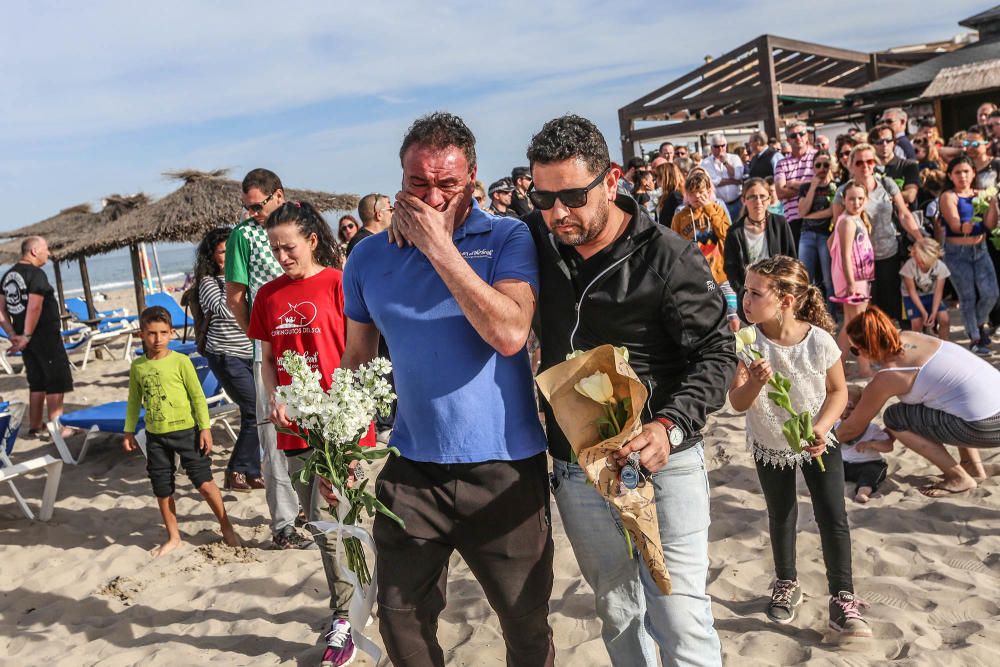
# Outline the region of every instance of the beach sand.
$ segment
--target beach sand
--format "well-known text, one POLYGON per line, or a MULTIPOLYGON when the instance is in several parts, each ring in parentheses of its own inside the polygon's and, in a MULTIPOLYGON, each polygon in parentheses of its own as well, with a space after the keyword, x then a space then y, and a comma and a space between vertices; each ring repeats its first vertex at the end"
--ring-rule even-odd
MULTIPOLYGON (((317 642, 329 621, 325 583, 317 551, 270 551, 264 492, 223 495, 245 548, 222 547, 214 517, 183 475, 178 478, 178 509, 185 546, 155 561, 147 554, 164 535, 140 453, 124 454, 116 436, 99 439, 82 465, 65 467, 54 516, 48 523, 26 521, 6 486, 0 487, 0 665, 218 665, 318 664, 322 649, 317 642)), ((993 477, 971 493, 935 500, 924 499, 915 489, 931 477, 929 463, 899 449, 889 456, 889 479, 865 508, 848 501, 857 592, 873 605, 868 613, 875 639, 841 646, 827 626, 827 595, 818 534, 807 495, 800 495, 799 575, 806 597, 792 626, 769 624, 763 612, 773 575, 764 504, 744 441, 743 418, 728 407, 713 417, 706 431, 706 460, 713 493, 709 586, 726 665, 859 665, 892 663, 908 665, 1000 665, 1000 487, 993 477)), ((553 503, 556 556, 551 616, 559 665, 608 665, 590 587, 583 581, 553 503)), ((449 578, 448 605, 440 620, 439 637, 450 665, 504 665, 504 645, 497 622, 468 568, 455 556, 449 578)), ((77 390, 67 397, 68 410, 126 397, 128 365, 120 360, 98 360, 77 374, 77 390)), ((56 451, 52 443, 21 438, 13 455, 15 461, 56 451)), ((0 391, 6 399, 27 399, 23 376, 0 376, 0 391)), ((232 443, 216 428, 215 471, 219 486, 232 443)), ((43 484, 41 475, 19 479, 18 487, 36 508, 43 484)), ((123 291, 98 307, 121 303, 135 305, 130 291, 123 291)), ((996 474, 1000 457, 986 452, 987 468, 996 474)), ((379 643, 377 620, 366 632, 379 643)), ((359 655, 354 665, 373 665, 369 657, 359 655)), ((69 446, 79 451, 79 436, 69 446)))

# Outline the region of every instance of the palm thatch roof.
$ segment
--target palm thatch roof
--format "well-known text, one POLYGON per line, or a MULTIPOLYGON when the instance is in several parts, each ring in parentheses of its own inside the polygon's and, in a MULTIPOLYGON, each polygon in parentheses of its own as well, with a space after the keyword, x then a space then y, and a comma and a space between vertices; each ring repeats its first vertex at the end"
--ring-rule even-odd
POLYGON ((974 63, 953 67, 947 67, 940 70, 920 97, 927 99, 970 93, 980 91, 994 90, 1000 87, 1000 59, 974 63))
MULTIPOLYGON (((233 225, 241 220, 241 186, 239 182, 226 178, 227 170, 204 172, 187 170, 164 173, 166 177, 183 181, 180 188, 149 205, 138 208, 96 229, 94 234, 79 239, 59 253, 61 258, 74 259, 83 256, 101 254, 123 247, 145 242, 198 241, 209 230, 216 227, 233 225)), ((285 189, 287 199, 310 201, 321 210, 352 210, 358 205, 357 195, 345 195, 314 191, 285 189)))
MULTIPOLYGON (((13 230, 0 233, 0 238, 21 239, 30 236, 41 236, 47 239, 50 249, 54 252, 68 244, 77 241, 83 231, 92 227, 98 221, 98 215, 92 211, 90 204, 80 204, 61 211, 55 215, 38 222, 13 230)), ((11 247, 17 246, 19 255, 20 240, 10 243, 11 247)))
POLYGON ((6 265, 15 263, 21 256, 20 248, 21 242, 20 240, 9 240, 4 242, 0 243, 0 265, 6 265))

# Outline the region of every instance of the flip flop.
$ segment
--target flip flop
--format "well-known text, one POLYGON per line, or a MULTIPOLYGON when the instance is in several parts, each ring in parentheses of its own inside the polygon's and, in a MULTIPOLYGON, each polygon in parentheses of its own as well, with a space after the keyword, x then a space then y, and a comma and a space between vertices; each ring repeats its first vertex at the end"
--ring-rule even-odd
POLYGON ((919 489, 919 492, 926 497, 931 498, 939 498, 951 495, 965 493, 974 489, 975 487, 969 489, 957 490, 952 490, 947 488, 940 484, 933 484, 919 489))

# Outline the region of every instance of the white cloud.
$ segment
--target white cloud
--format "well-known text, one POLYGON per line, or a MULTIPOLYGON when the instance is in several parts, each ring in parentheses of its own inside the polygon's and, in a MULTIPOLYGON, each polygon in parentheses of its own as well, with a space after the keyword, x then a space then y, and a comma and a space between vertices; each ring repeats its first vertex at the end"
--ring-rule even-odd
POLYGON ((960 31, 956 21, 982 8, 967 0, 919 6, 900 0, 881 3, 877 13, 866 0, 846 0, 835 7, 817 2, 720 3, 576 2, 568 0, 546 3, 267 2, 217 3, 182 0, 160 3, 101 2, 69 3, 50 0, 5 6, 5 47, 0 54, 6 92, 0 100, 0 143, 5 155, 0 173, 14 181, 26 200, 8 211, 7 227, 27 223, 85 199, 95 200, 110 192, 144 190, 159 194, 173 187, 159 173, 170 168, 232 166, 237 177, 247 168, 268 164, 295 185, 343 191, 394 190, 398 181, 397 142, 417 114, 443 106, 464 116, 478 136, 482 176, 492 180, 522 162, 527 141, 546 119, 570 110, 596 120, 617 155, 617 108, 700 63, 704 54, 718 55, 765 32, 859 50, 945 37, 960 31), (353 121, 332 121, 328 131, 304 132, 294 123, 233 140, 224 136, 201 138, 208 124, 222 120, 252 124, 264 114, 293 114, 310 105, 332 110, 349 105, 353 121), (157 151, 125 160, 122 145, 145 146, 155 134, 157 151), (360 100, 380 105, 378 118, 357 109, 360 100), (456 102, 434 102, 430 90, 456 102), (198 145, 188 136, 198 131, 198 145))

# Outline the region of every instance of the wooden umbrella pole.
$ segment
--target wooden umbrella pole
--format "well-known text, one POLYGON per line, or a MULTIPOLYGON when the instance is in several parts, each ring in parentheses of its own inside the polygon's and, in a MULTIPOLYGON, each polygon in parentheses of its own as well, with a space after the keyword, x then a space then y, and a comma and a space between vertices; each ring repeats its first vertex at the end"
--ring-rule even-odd
POLYGON ((157 248, 155 243, 150 243, 152 251, 154 265, 159 286, 159 291, 165 293, 165 290, 159 261, 157 248))
POLYGON ((64 288, 62 279, 61 266, 59 261, 53 261, 53 268, 55 276, 57 294, 60 310, 60 315, 65 315, 66 313, 64 288))
POLYGON ((130 255, 133 275, 135 294, 136 298, 137 312, 141 314, 145 307, 144 291, 141 274, 142 272, 137 245, 134 244, 130 246, 130 255))
POLYGON ((89 319, 94 320, 97 316, 94 304, 86 258, 82 256, 78 259, 85 300, 87 306, 89 319))

